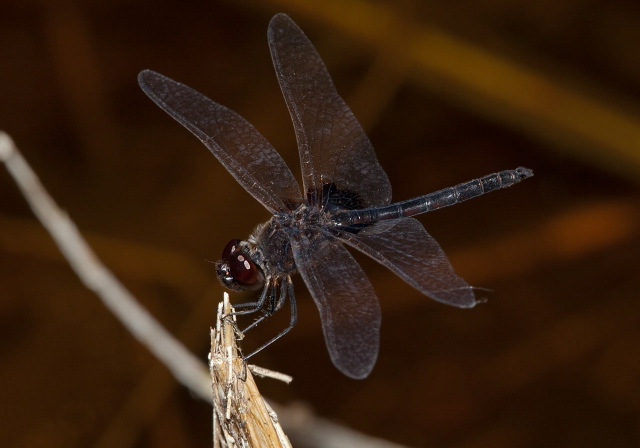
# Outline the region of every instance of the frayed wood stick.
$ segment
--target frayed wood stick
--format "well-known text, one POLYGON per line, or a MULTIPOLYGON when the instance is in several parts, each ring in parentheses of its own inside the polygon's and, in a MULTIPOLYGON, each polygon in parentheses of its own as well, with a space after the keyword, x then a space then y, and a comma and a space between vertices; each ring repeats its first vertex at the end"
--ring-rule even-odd
MULTIPOLYGON (((224 293, 224 300, 218 307, 216 328, 211 330, 211 350, 209 362, 211 371, 214 413, 213 418, 213 427, 214 447, 267 447, 290 448, 291 444, 281 428, 275 413, 267 404, 260 394, 254 381, 251 370, 242 357, 236 342, 242 338, 242 334, 238 332, 234 317, 229 314, 235 312, 229 303, 228 293, 224 293)), ((269 376, 283 378, 286 383, 292 378, 273 371, 269 376)))

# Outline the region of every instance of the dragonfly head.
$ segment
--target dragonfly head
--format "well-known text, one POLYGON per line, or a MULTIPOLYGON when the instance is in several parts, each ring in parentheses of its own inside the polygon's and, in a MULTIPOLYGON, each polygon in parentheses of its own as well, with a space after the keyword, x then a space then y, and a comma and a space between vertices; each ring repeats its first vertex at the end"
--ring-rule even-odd
POLYGON ((246 252, 240 246, 241 241, 238 239, 232 239, 226 246, 223 251, 221 260, 216 263, 216 269, 219 280, 228 289, 236 291, 253 290, 259 290, 263 288, 264 284, 264 276, 258 266, 254 263, 246 252))

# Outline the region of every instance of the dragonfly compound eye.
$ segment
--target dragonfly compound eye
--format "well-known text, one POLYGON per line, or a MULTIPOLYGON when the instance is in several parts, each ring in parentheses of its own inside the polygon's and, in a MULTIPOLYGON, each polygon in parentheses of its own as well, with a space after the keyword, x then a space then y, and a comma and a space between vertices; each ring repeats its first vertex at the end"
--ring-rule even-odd
POLYGON ((258 290, 262 288, 264 284, 264 277, 261 272, 255 264, 243 250, 239 246, 240 240, 234 238, 227 245, 223 251, 222 260, 216 263, 216 267, 218 276, 223 285, 232 290, 258 290))

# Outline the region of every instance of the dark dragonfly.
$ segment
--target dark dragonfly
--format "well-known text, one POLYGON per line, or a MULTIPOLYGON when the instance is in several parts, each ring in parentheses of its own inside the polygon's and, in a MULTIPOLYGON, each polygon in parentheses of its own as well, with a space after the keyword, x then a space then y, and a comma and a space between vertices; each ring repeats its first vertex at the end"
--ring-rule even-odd
POLYGON ((248 328, 281 308, 288 300, 291 311, 290 325, 262 348, 289 331, 298 320, 291 276, 297 272, 302 276, 319 310, 328 351, 335 366, 346 375, 355 378, 366 378, 375 364, 379 349, 380 307, 372 285, 344 244, 364 253, 388 268, 420 292, 440 302, 463 308, 473 307, 477 302, 472 288, 455 273, 440 246, 412 216, 454 204, 516 183, 533 175, 527 168, 503 171, 409 200, 391 204, 391 187, 387 176, 377 160, 372 145, 346 103, 338 94, 323 62, 308 38, 286 14, 278 14, 271 20, 268 30, 268 41, 278 80, 293 121, 301 162, 304 196, 292 173, 278 153, 254 127, 239 115, 188 87, 147 69, 139 74, 140 87, 155 103, 200 139, 242 186, 273 214, 270 220, 258 226, 248 240, 230 240, 217 264, 218 277, 231 290, 263 290, 257 302, 246 304, 242 314, 260 311, 264 314, 248 328))

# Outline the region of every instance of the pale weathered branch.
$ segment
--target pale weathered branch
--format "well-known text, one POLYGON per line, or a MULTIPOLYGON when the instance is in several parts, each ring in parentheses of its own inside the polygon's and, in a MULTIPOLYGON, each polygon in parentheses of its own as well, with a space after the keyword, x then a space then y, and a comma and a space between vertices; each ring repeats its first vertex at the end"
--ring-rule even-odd
POLYGON ((5 132, 0 132, 0 157, 15 180, 35 214, 50 234, 80 279, 89 289, 93 290, 129 331, 155 355, 172 373, 180 382, 208 401, 211 395, 208 385, 208 373, 206 367, 148 313, 135 299, 131 294, 100 261, 79 233, 75 225, 70 219, 55 203, 41 184, 36 175, 16 148, 11 138, 5 132))

